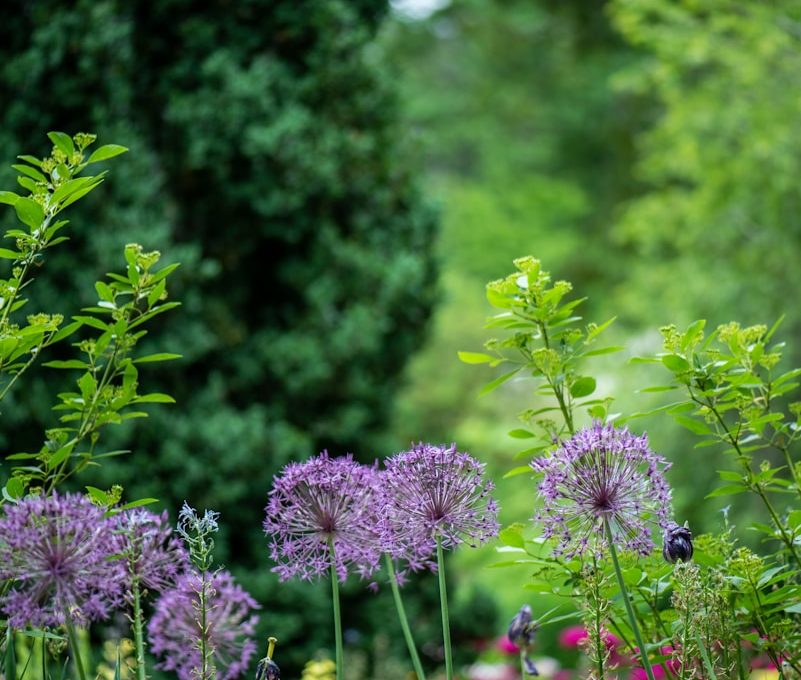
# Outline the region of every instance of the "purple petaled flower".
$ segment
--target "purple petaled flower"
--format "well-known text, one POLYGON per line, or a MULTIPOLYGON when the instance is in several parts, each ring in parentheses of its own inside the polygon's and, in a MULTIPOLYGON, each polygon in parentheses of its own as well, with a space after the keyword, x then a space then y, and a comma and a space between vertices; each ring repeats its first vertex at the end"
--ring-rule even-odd
POLYGON ((63 624, 67 615, 76 624, 82 625, 92 620, 106 618, 111 610, 120 603, 124 570, 121 560, 115 558, 117 546, 111 521, 105 518, 103 510, 79 494, 54 495, 49 497, 29 496, 14 504, 6 503, 0 521, 0 580, 12 582, 11 590, 0 598, 0 604, 13 628, 56 626, 63 624))
POLYGON ((382 482, 384 509, 382 524, 384 549, 394 557, 407 560, 411 566, 430 557, 435 548, 438 536, 444 548, 452 548, 464 541, 474 547, 496 536, 498 532, 497 505, 491 495, 493 483, 484 477, 485 466, 469 455, 457 451, 455 443, 448 447, 420 443, 410 450, 388 458, 385 462, 386 469, 382 482))
MULTIPOLYGON (((200 593, 203 586, 201 575, 193 570, 179 576, 175 586, 163 592, 155 604, 155 610, 148 624, 148 636, 152 652, 163 659, 156 667, 163 670, 175 671, 180 680, 195 680, 201 676, 200 627, 200 593)), ((260 607, 253 598, 236 583, 229 572, 205 573, 207 593, 206 622, 208 629, 207 640, 217 677, 221 680, 232 680, 248 670, 250 660, 256 651, 256 645, 252 638, 258 618, 251 610, 260 607)))
POLYGON ((670 515, 671 492, 663 473, 671 465, 649 449, 646 435, 634 436, 627 429, 596 423, 591 427, 580 431, 549 455, 532 461, 531 467, 542 475, 538 490, 544 505, 534 518, 543 524, 545 538, 555 537, 560 541, 553 553, 570 558, 583 554, 589 549, 599 556, 606 544, 604 522, 608 521, 615 545, 645 555, 650 554, 654 548, 648 523, 654 523, 666 528, 670 515))
POLYGON ((118 552, 123 555, 127 571, 126 588, 130 590, 133 579, 138 578, 140 584, 145 588, 160 592, 173 584, 180 573, 186 571, 189 565, 188 556, 181 540, 174 532, 168 520, 168 515, 166 511, 160 515, 141 509, 130 509, 115 516, 119 545, 118 552))
POLYGON ((378 474, 377 469, 357 464, 351 456, 331 458, 324 452, 302 463, 289 463, 276 478, 265 511, 264 531, 271 540, 271 557, 278 564, 273 569, 282 581, 294 577, 310 580, 328 573, 331 563, 331 544, 338 578, 344 581, 351 567, 363 578, 377 570, 380 554, 377 513, 379 509, 377 484, 378 474))

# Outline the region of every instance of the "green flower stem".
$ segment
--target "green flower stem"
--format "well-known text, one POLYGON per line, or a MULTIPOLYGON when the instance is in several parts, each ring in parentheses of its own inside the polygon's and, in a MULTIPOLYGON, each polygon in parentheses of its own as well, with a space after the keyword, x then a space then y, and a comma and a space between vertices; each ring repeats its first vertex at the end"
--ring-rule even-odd
POLYGON ((444 559, 441 536, 437 535, 437 557, 440 597, 442 617, 443 637, 444 650, 446 667, 446 680, 453 680, 453 669, 451 643, 449 623, 449 617, 447 599, 446 582, 444 566, 444 559))
POLYGON ((343 672, 344 668, 343 657, 343 644, 341 618, 338 578, 336 568, 333 538, 329 538, 329 551, 331 558, 330 569, 332 588, 333 611, 335 631, 336 676, 336 680, 343 680, 343 672))
POLYGON ((68 638, 69 645, 75 665, 76 675, 79 680, 87 680, 86 674, 84 669, 75 628, 71 620, 70 620, 68 612, 65 611, 65 622, 68 638))
POLYGON ((209 632, 207 619, 208 599, 208 585, 207 574, 204 570, 202 577, 201 588, 199 593, 200 637, 201 671, 200 680, 214 680, 216 677, 216 670, 213 664, 209 663, 212 651, 209 646, 209 632))
POLYGON ((137 680, 146 680, 146 665, 144 651, 143 628, 143 617, 141 605, 141 596, 138 578, 134 578, 132 583, 133 601, 133 628, 136 654, 137 676, 137 680))
POLYGON ((648 680, 655 680, 642 637, 628 592, 626 588, 619 562, 610 526, 608 521, 605 517, 604 525, 610 552, 618 583, 626 608, 627 612, 634 635, 639 648, 639 653, 643 667, 647 674, 648 680))
POLYGON ((391 557, 385 553, 385 560, 390 579, 391 587, 396 607, 407 646, 418 680, 425 680, 425 676, 410 628, 401 597, 396 575, 391 557))

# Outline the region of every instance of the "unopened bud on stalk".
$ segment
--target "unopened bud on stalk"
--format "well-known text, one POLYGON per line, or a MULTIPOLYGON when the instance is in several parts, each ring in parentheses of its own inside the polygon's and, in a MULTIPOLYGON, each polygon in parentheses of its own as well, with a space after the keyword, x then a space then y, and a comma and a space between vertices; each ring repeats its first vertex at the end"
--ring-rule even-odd
POLYGON ((268 648, 267 655, 258 662, 256 673, 256 680, 280 680, 280 669, 276 663, 272 660, 272 657, 277 639, 274 637, 268 637, 268 648))
POLYGON ((678 561, 687 562, 692 558, 693 553, 692 534, 688 527, 686 521, 684 527, 672 522, 666 529, 664 533, 663 552, 664 559, 668 562, 672 564, 678 561))

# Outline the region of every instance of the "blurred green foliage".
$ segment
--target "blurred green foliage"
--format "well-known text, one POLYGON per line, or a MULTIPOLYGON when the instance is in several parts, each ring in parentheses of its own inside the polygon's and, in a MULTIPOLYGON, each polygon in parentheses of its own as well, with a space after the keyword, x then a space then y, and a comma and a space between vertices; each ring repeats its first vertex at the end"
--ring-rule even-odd
MULTIPOLYGON (((112 254, 133 239, 162 252, 168 262, 182 262, 170 291, 184 306, 142 340, 143 351, 157 344, 180 348, 184 359, 160 370, 153 387, 175 396, 178 405, 156 413, 135 431, 120 427, 114 444, 133 453, 79 482, 103 488, 120 481, 128 498, 156 496, 175 513, 182 501, 222 512, 218 555, 264 606, 263 629, 281 637, 281 664, 290 675, 332 636, 326 590, 299 584, 276 586, 260 524, 273 473, 289 459, 300 459, 323 448, 374 458, 405 359, 419 346, 434 299, 435 268, 430 246, 435 230, 435 214, 421 199, 407 154, 396 94, 372 40, 388 7, 376 0, 193 2, 186 0, 130 3, 119 0, 21 1, 6 3, 0 34, 0 98, 3 102, 0 146, 11 153, 43 149, 42 130, 91 131, 131 148, 130 161, 119 163, 101 201, 90 198, 72 215, 70 256, 51 258, 31 305, 69 315, 96 302, 91 284, 113 266, 112 254)), ((27 389, 4 403, 3 449, 39 450, 41 423, 52 422, 49 395, 61 387, 31 370, 27 389)), ((358 619, 359 607, 346 607, 346 625, 371 630, 376 624, 358 619)), ((369 597, 356 585, 347 593, 356 601, 369 597)), ((3 168, 0 185, 13 186, 14 176, 3 168)))
MULTIPOLYGON (((382 36, 399 71, 411 124, 424 144, 432 191, 442 203, 443 229, 437 246, 442 262, 443 302, 435 316, 431 341, 412 363, 394 422, 401 443, 424 431, 429 439, 453 440, 489 462, 499 476, 516 465, 511 459, 519 446, 505 434, 521 424, 511 415, 537 406, 534 381, 510 381, 487 398, 475 398, 483 384, 499 373, 456 365, 458 350, 480 351, 489 334, 478 330, 492 310, 484 301, 484 283, 505 274, 514 258, 533 253, 556 278, 573 281, 587 322, 618 316, 607 341, 627 346, 627 352, 598 362, 598 397, 615 396, 611 410, 629 414, 654 408, 664 401, 664 395, 634 392, 663 379, 652 367, 627 364, 627 357, 660 351, 660 326, 707 317, 709 329, 733 319, 770 325, 785 311, 784 336, 797 335, 801 318, 792 301, 799 286, 799 203, 797 128, 800 101, 793 83, 801 58, 801 3, 793 0, 754 4, 725 0, 616 0, 603 3, 507 0, 465 0, 453 3, 421 22, 399 17, 382 36)), ((717 448, 694 449, 695 440, 666 417, 652 416, 631 424, 647 432, 654 447, 675 463, 669 475, 674 487, 677 515, 700 531, 720 528, 720 508, 733 499, 700 501, 716 487, 716 470, 732 467, 717 448)), ((493 589, 507 619, 525 599, 526 570, 519 569, 519 579, 479 569, 497 559, 490 552, 464 552, 456 559, 484 585, 493 589)), ((525 521, 532 513, 536 490, 524 476, 498 482, 504 522, 525 521)), ((730 518, 744 529, 755 506, 739 497, 730 518)), ((798 363, 800 349, 789 347, 785 368, 798 363)), ((538 597, 531 603, 542 612, 553 604, 538 597)))

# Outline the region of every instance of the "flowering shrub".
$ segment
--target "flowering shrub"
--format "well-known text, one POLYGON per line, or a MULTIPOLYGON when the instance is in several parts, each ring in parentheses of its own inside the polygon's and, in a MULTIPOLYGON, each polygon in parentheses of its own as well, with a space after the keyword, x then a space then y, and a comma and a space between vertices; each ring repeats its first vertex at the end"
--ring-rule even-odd
MULTIPOLYGON (((620 351, 620 346, 597 346, 598 339, 611 322, 581 326, 575 313, 581 299, 566 300, 572 288, 568 281, 553 282, 535 258, 517 259, 515 273, 487 285, 488 301, 501 311, 486 326, 507 331, 507 336, 486 341, 486 353, 462 352, 459 357, 467 363, 512 366, 484 389, 489 392, 518 375, 535 377, 541 402, 519 415, 525 426, 509 433, 531 443, 518 457, 531 458, 530 464, 511 469, 506 477, 533 473, 537 499, 533 537, 520 523, 501 530, 504 553, 514 557, 498 566, 528 564, 535 573, 530 588, 569 599, 578 609, 584 624, 564 631, 562 642, 579 646, 584 655, 584 673, 593 678, 745 678, 765 660, 786 677, 801 677, 801 563, 798 545, 801 514, 789 500, 801 498, 801 464, 793 460, 793 449, 801 436, 801 407, 787 398, 801 369, 778 372, 782 343, 772 340, 779 325, 743 327, 733 321, 705 336, 703 320, 681 331, 674 326, 663 327, 664 349, 658 356, 635 359, 667 369, 672 382, 648 389, 654 392, 683 392, 685 397, 649 412, 624 417, 609 412, 611 397, 595 398, 597 383, 585 367, 593 357, 620 351), (738 469, 719 472, 724 484, 708 496, 753 492, 765 510, 770 523, 753 525, 771 545, 765 556, 739 545, 733 527, 727 524, 721 534, 694 536, 689 527, 672 518, 671 491, 662 475, 670 464, 650 450, 644 435, 636 435, 629 429, 638 417, 665 412, 703 440, 701 445, 719 445, 731 452, 738 469), (653 543, 654 531, 662 537, 661 560, 653 543), (583 417, 593 422, 586 428, 577 427, 583 417), (785 465, 773 466, 777 454, 785 465)), ((554 619, 547 614, 535 627, 554 619)))

